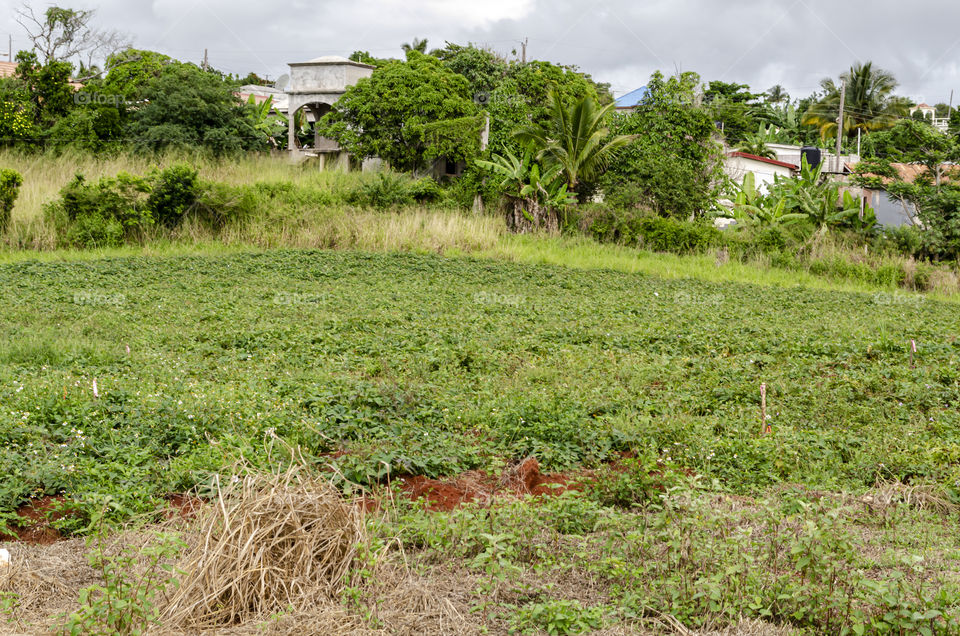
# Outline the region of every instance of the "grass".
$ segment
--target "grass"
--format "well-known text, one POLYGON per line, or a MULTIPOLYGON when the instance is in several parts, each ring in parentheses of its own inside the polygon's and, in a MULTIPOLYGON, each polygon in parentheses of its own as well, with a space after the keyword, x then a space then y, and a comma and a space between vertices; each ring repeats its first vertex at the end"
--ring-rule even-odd
POLYGON ((105 258, 93 261, 12 263, 0 268, 6 310, 0 347, 1 461, 9 476, 0 497, 9 511, 32 494, 101 494, 125 503, 114 510, 118 518, 147 509, 167 492, 188 489, 248 451, 262 457, 264 436, 269 429, 314 455, 347 451, 338 468, 353 482, 371 483, 390 471, 445 475, 534 455, 550 470, 599 465, 619 451, 640 451, 685 464, 729 491, 745 493, 788 481, 828 489, 868 489, 878 478, 928 480, 954 489, 960 452, 957 316, 954 305, 917 297, 900 304, 878 302, 875 295, 656 278, 638 274, 422 255, 388 255, 319 251, 275 251, 202 256, 105 258), (759 437, 759 384, 767 383, 776 436, 759 437), (918 343, 917 368, 910 368, 909 341, 918 343))
MULTIPOLYGON (((290 465, 293 446, 313 472, 329 476, 343 493, 372 487, 388 504, 370 516, 349 574, 341 581, 316 580, 320 588, 340 590, 329 604, 273 606, 264 595, 249 619, 279 633, 292 626, 341 625, 421 633, 650 632, 688 628, 762 634, 833 633, 861 628, 868 633, 957 633, 960 589, 956 527, 960 488, 960 318, 954 304, 925 295, 857 290, 690 257, 663 257, 568 238, 505 238, 469 257, 453 246, 433 255, 419 242, 398 253, 265 249, 243 244, 171 242, 101 252, 6 252, 0 268, 0 471, 0 528, 17 523, 13 512, 34 497, 60 496, 54 525, 66 534, 85 535, 134 520, 157 521, 168 494, 189 491, 214 499, 219 485, 290 465), (545 499, 504 499, 438 514, 384 493, 403 473, 445 477, 476 469, 496 474, 531 455, 547 470, 595 477, 584 489, 545 499), (761 436, 759 384, 766 383, 773 434, 761 436), (919 345, 912 366, 908 341, 919 345)), ((15 569, 0 575, 0 612, 19 627, 56 626, 63 612, 79 612, 84 621, 117 621, 116 612, 100 602, 63 604, 96 580, 79 549, 51 564, 43 551, 14 547, 15 569), (30 567, 78 581, 40 599, 30 567)), ((138 587, 132 566, 100 586, 118 595, 138 587)), ((220 573, 240 572, 257 555, 240 550, 216 564, 220 573)), ((171 575, 187 582, 199 545, 192 543, 171 575)), ((158 588, 137 616, 171 611, 158 588)), ((286 503, 293 491, 270 496, 286 503)))

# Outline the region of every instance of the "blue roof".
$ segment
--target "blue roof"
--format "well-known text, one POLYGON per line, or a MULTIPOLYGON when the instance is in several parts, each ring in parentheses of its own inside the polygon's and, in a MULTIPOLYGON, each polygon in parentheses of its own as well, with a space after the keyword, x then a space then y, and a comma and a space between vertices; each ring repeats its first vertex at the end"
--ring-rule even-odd
POLYGON ((646 86, 643 86, 628 93, 620 97, 615 100, 616 108, 633 108, 642 103, 646 98, 649 92, 646 86))

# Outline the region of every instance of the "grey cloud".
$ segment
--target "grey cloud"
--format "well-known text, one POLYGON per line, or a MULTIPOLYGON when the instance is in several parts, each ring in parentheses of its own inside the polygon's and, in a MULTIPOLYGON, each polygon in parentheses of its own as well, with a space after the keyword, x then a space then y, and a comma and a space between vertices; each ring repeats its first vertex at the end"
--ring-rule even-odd
MULTIPOLYGON (((625 0, 528 0, 524 3, 492 0, 462 9, 433 0, 369 0, 350 4, 328 0, 294 0, 284 3, 221 0, 102 0, 96 4, 61 0, 66 4, 98 8, 101 26, 132 32, 138 46, 160 50, 180 59, 199 61, 205 47, 214 66, 237 74, 253 71, 275 77, 286 71, 286 63, 325 54, 346 54, 359 48, 381 56, 400 55, 400 43, 425 36, 437 47, 445 40, 486 44, 507 55, 529 37, 529 56, 577 65, 622 93, 644 84, 652 71, 693 70, 704 78, 748 83, 757 91, 780 82, 795 96, 804 96, 816 89, 822 77, 835 76, 856 60, 870 60, 894 73, 901 82, 901 93, 933 103, 948 100, 951 87, 960 88, 960 3, 923 0, 910 4, 892 0, 727 0, 651 0, 640 2, 625 0)), ((17 49, 26 43, 11 14, 19 0, 1 0, 9 9, 0 15, 0 26, 14 35, 17 49)))

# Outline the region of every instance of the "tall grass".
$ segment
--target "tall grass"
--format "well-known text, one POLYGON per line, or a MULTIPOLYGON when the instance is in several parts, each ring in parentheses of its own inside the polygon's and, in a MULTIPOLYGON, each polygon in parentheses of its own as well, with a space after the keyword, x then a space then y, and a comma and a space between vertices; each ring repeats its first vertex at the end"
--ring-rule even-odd
POLYGON ((0 263, 33 259, 70 259, 129 254, 213 254, 253 249, 294 248, 355 249, 369 251, 414 251, 474 255, 489 258, 641 273, 666 278, 693 278, 710 281, 737 281, 765 285, 872 292, 919 288, 929 290, 937 298, 960 299, 960 284, 957 273, 944 268, 928 273, 924 286, 913 284, 922 266, 907 258, 866 253, 830 236, 817 237, 801 260, 777 267, 765 256, 719 263, 714 254, 684 256, 648 252, 629 247, 601 244, 587 237, 511 235, 498 215, 477 215, 467 211, 417 207, 389 213, 355 208, 345 203, 345 195, 374 175, 320 170, 312 163, 293 164, 286 156, 252 155, 220 160, 201 155, 170 154, 158 157, 134 155, 101 156, 61 154, 28 155, 0 150, 0 166, 11 167, 23 174, 24 183, 13 211, 11 227, 0 241, 0 263), (143 245, 108 250, 82 251, 57 249, 56 233, 44 217, 43 205, 57 199, 61 188, 79 173, 91 181, 123 171, 141 175, 184 160, 197 167, 203 179, 236 186, 258 184, 292 184, 297 191, 281 196, 258 195, 256 215, 216 233, 195 223, 187 223, 173 232, 161 231, 148 236, 143 245), (857 278, 884 266, 907 273, 900 283, 857 278), (810 263, 818 263, 817 271, 810 271, 810 263))

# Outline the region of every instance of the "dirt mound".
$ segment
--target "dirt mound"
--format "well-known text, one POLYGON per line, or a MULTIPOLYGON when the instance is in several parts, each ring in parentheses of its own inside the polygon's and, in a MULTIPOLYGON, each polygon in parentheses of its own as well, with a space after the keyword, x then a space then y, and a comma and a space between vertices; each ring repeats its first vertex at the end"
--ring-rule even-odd
POLYGON ((432 479, 422 476, 401 477, 401 491, 412 499, 424 501, 427 508, 432 511, 450 511, 465 503, 478 502, 486 505, 496 496, 521 496, 525 495, 544 496, 560 493, 570 489, 582 489, 583 474, 542 474, 537 460, 531 457, 506 470, 501 476, 497 477, 482 471, 471 471, 449 479, 432 479))

